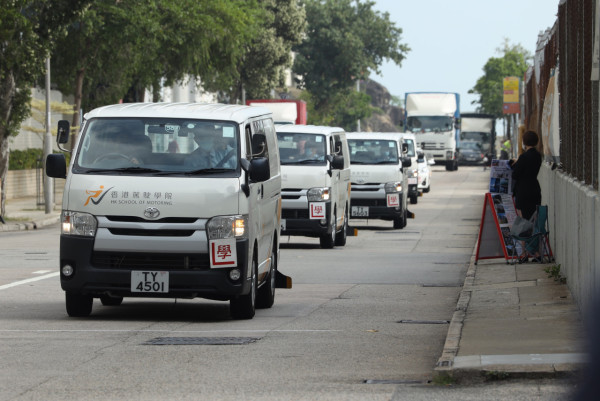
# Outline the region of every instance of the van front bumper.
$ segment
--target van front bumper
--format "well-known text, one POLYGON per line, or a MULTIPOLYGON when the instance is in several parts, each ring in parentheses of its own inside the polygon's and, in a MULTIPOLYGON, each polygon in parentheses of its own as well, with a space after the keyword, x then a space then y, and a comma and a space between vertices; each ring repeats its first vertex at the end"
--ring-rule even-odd
POLYGON ((281 235, 297 236, 318 237, 330 233, 333 226, 329 220, 329 216, 331 216, 331 202, 327 202, 326 205, 325 219, 310 219, 308 207, 299 209, 295 208, 282 208, 282 218, 285 222, 284 228, 281 231, 281 235))
POLYGON ((387 199, 357 199, 352 194, 350 206, 350 219, 370 219, 393 220, 403 216, 404 211, 401 204, 399 207, 387 207, 387 199), (368 207, 368 216, 355 215, 356 207, 368 207))
POLYGON ((107 251, 98 252, 94 250, 94 238, 66 236, 61 234, 60 251, 61 286, 63 290, 95 296, 107 295, 127 297, 192 298, 198 297, 217 300, 227 300, 250 292, 252 282, 248 277, 248 256, 249 248, 247 239, 236 241, 237 267, 241 272, 241 279, 233 282, 229 277, 230 268, 211 269, 208 250, 204 253, 173 254, 167 253, 107 251), (165 293, 131 292, 131 271, 167 271, 169 275, 169 290, 165 293), (74 268, 74 274, 66 278, 62 273, 62 267, 68 263, 74 268))

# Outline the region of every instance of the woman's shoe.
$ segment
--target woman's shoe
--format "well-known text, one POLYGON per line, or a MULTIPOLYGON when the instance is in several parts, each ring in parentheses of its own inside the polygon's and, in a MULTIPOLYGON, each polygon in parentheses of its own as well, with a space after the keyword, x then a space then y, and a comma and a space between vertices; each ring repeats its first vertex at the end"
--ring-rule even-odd
POLYGON ((531 261, 533 262, 531 263, 542 263, 542 258, 539 256, 534 257, 531 261))
POLYGON ((528 263, 528 259, 527 255, 525 255, 520 257, 519 256, 518 262, 519 264, 528 263))

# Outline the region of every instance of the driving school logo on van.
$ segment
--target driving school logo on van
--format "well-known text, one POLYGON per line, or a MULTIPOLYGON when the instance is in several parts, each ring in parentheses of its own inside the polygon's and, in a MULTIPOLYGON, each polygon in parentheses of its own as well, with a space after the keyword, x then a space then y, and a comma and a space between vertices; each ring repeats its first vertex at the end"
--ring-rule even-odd
POLYGON ((95 205, 98 205, 102 200, 105 196, 113 187, 104 190, 104 186, 100 186, 98 190, 86 190, 86 194, 90 195, 87 198, 87 199, 83 206, 87 206, 90 201, 95 205))

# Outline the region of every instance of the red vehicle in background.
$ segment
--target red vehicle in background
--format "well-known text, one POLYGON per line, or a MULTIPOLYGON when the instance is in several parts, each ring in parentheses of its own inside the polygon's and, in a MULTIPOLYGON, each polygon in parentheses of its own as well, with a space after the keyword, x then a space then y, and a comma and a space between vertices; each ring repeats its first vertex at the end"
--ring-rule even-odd
POLYGON ((286 124, 307 125, 307 113, 306 102, 299 100, 269 99, 256 99, 254 100, 247 100, 245 105, 252 106, 262 106, 272 111, 275 124, 286 124))

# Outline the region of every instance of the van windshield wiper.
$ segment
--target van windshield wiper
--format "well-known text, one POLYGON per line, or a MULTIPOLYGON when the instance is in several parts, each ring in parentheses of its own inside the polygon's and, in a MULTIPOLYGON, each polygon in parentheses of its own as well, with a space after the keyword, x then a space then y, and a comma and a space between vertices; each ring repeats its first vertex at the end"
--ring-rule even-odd
POLYGON ((85 172, 88 173, 95 173, 116 172, 129 172, 152 173, 156 173, 163 172, 160 170, 142 167, 122 167, 124 168, 100 169, 90 169, 85 172))
POLYGON ((380 161, 372 163, 373 164, 379 165, 384 164, 398 164, 398 162, 390 161, 380 161))
POLYGON ((306 159, 304 160, 294 161, 282 163, 284 165, 298 165, 307 164, 322 163, 326 162, 322 159, 306 159))
POLYGON ((184 174, 188 175, 203 174, 212 174, 219 173, 235 171, 233 169, 217 168, 204 168, 206 169, 201 169, 185 172, 184 174))

